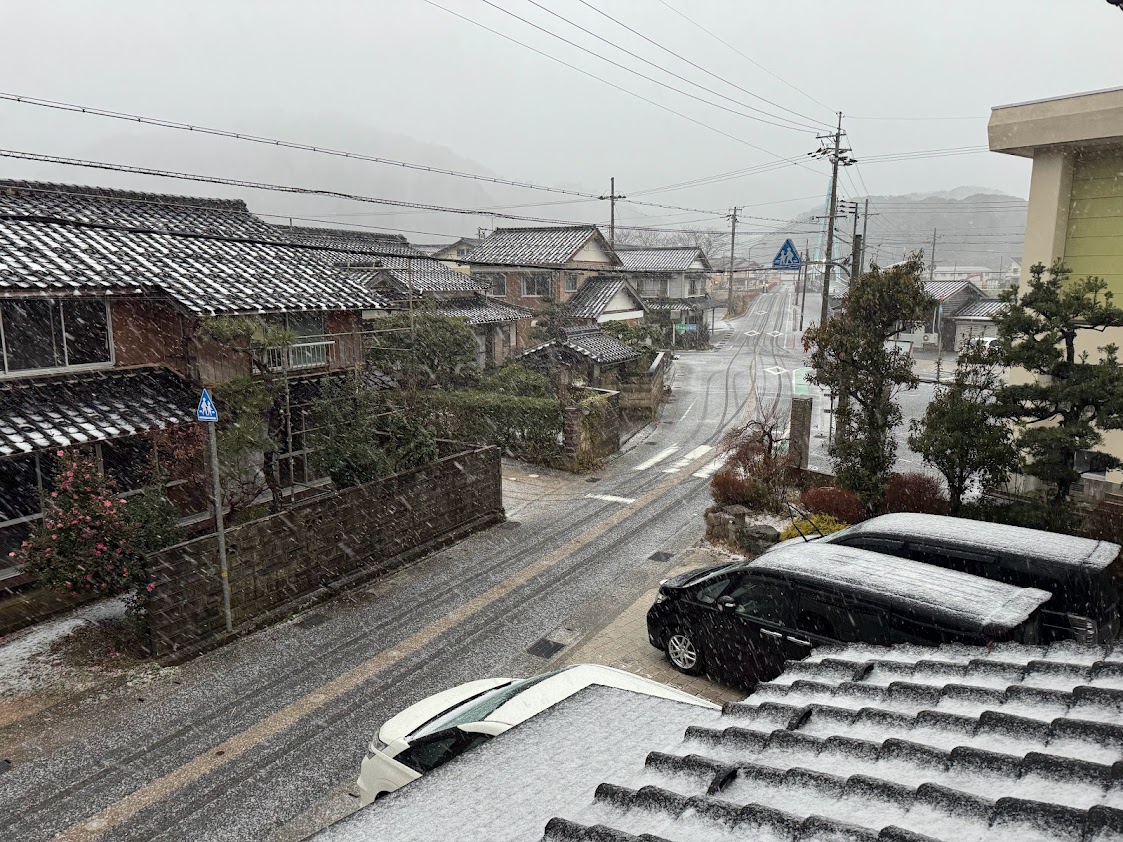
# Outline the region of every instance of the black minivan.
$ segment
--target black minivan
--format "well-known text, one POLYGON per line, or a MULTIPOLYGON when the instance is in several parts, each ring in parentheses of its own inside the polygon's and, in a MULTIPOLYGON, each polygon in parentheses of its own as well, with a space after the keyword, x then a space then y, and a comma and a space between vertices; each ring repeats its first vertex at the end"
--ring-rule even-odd
MULTIPOLYGON (((873 551, 961 571, 1022 587, 1035 587, 1051 592, 1053 596, 1042 612, 1043 642, 1072 638, 1083 643, 1104 643, 1114 641, 1120 630, 1119 596, 1117 580, 1120 546, 1111 542, 980 521, 926 514, 888 514, 870 519, 816 541, 873 551)), ((802 543, 801 538, 779 546, 802 543)))
POLYGON ((675 668, 690 675, 708 672, 745 686, 776 677, 786 661, 801 659, 816 645, 844 642, 984 645, 1001 641, 1040 642, 1040 608, 1051 596, 1045 591, 1018 587, 905 559, 818 542, 780 546, 753 560, 693 570, 663 583, 647 617, 649 642, 666 653, 675 668))

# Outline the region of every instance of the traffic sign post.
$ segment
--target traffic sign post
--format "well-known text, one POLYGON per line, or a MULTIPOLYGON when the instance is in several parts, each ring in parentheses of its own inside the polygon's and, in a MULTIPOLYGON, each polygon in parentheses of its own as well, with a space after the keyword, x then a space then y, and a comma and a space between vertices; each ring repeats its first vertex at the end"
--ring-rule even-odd
POLYGON ((223 599, 223 606, 227 632, 233 631, 228 564, 224 531, 224 519, 217 448, 216 425, 218 418, 217 409, 208 391, 204 388, 200 397, 197 408, 197 420, 207 425, 214 503, 216 531, 223 599))
POLYGON ((802 262, 799 254, 791 239, 786 239, 783 245, 772 262, 772 268, 781 271, 799 271, 802 265, 802 262))

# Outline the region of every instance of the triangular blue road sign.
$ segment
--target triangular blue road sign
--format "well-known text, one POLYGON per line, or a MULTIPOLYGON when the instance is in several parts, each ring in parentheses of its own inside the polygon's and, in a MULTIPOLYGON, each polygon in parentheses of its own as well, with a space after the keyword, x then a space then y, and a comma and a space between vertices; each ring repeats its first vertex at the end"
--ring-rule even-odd
POLYGON ((201 422, 218 422, 218 414, 217 409, 208 391, 204 388, 200 397, 197 408, 197 419, 201 422))
POLYGON ((787 239, 772 262, 772 268, 784 271, 798 271, 801 267, 801 259, 799 254, 791 239, 787 239))

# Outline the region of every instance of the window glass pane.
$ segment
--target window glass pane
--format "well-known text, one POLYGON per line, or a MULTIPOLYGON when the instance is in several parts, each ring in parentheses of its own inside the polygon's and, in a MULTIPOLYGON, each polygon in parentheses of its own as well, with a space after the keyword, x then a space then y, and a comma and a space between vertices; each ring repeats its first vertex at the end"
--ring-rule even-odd
POLYGON ((749 579, 742 579, 727 595, 736 602, 735 613, 780 623, 784 616, 784 600, 782 595, 774 588, 749 579))
POLYGON ((106 362, 110 361, 106 306, 103 301, 93 300, 69 300, 61 303, 65 332, 67 364, 71 366, 106 362))
POLYGON ((421 773, 429 772, 456 756, 456 749, 461 733, 455 729, 410 746, 409 748, 395 756, 395 760, 421 773))
POLYGON ((41 512, 34 456, 21 456, 7 459, 0 459, 0 522, 16 519, 41 512))
POLYGON ((569 292, 573 292, 577 291, 578 285, 578 277, 576 273, 566 273, 565 278, 565 291, 569 292))
POLYGON ((323 312, 309 312, 305 313, 295 313, 288 316, 288 328, 295 332, 298 338, 314 336, 319 337, 325 334, 323 312))
POLYGON ((2 308, 7 365, 8 372, 57 367, 63 364, 61 350, 58 346, 57 311, 53 301, 44 300, 3 301, 2 308))

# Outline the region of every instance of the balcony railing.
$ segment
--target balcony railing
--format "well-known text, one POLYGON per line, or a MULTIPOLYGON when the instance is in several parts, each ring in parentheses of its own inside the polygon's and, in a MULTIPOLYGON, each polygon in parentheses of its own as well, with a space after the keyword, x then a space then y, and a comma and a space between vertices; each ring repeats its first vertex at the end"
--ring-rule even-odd
POLYGON ((335 344, 335 340, 309 340, 295 343, 285 347, 268 347, 256 348, 253 352, 255 360, 271 371, 296 370, 318 368, 327 366, 329 361, 329 348, 335 344))

